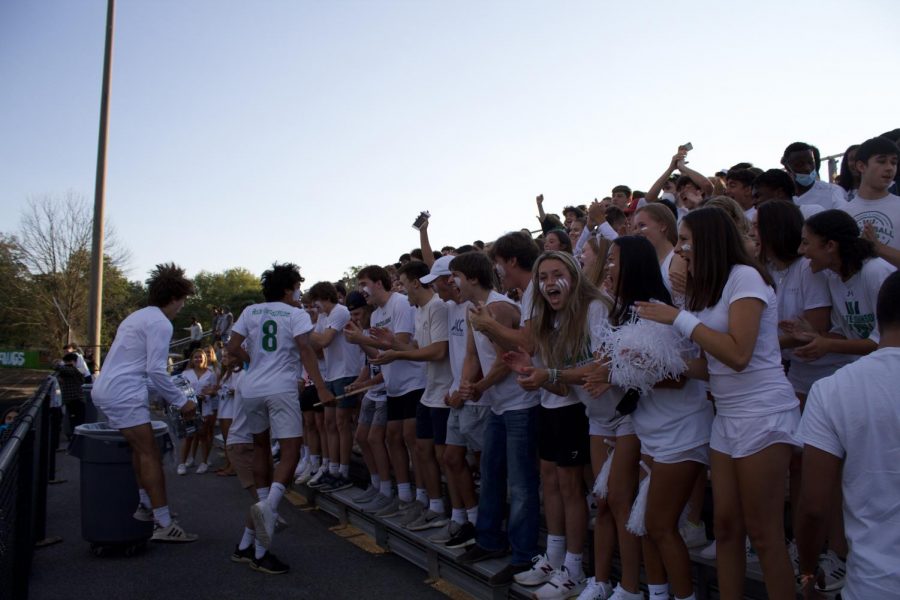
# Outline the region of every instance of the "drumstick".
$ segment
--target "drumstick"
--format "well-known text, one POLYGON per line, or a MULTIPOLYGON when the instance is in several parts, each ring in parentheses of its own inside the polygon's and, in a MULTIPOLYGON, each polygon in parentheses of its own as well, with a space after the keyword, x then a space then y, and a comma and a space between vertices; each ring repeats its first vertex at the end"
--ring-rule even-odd
MULTIPOLYGON (((366 387, 361 388, 335 397, 333 401, 337 401, 348 397, 357 395, 373 388, 381 384, 374 384, 366 387)), ((326 403, 320 402, 314 403, 314 407, 322 406, 326 403)), ((331 405, 331 402, 327 403, 331 405)))

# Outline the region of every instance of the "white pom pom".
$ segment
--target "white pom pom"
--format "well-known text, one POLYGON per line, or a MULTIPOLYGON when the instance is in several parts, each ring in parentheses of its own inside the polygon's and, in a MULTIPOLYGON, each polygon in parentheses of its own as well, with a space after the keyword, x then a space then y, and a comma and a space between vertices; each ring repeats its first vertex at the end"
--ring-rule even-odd
POLYGON ((605 499, 608 494, 608 483, 614 452, 615 442, 610 440, 604 440, 604 443, 610 446, 608 456, 595 481, 593 489, 593 494, 598 498, 605 499))
POLYGON ((640 484, 637 496, 632 506, 631 511, 626 526, 627 530, 637 536, 646 536, 645 516, 651 476, 650 470, 642 460, 640 464, 647 474, 640 484))
POLYGON ((603 337, 603 353, 607 356, 610 369, 610 380, 612 384, 624 389, 636 389, 643 393, 648 392, 655 384, 664 379, 675 379, 688 368, 683 355, 689 347, 685 339, 670 326, 647 320, 642 320, 633 315, 629 322, 617 328, 608 330, 603 337))

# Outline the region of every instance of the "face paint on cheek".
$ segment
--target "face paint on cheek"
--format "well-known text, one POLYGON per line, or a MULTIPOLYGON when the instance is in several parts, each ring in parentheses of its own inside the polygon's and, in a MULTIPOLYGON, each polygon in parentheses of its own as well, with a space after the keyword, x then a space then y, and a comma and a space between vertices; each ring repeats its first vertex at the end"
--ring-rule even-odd
POLYGON ((686 244, 682 244, 680 248, 682 252, 688 252, 692 251, 692 245, 688 243, 684 243, 686 244))
POLYGON ((462 279, 459 277, 453 277, 453 281, 457 289, 461 289, 462 283, 462 279))
POLYGON ((549 301, 549 296, 546 290, 548 284, 544 281, 540 281, 539 284, 539 290, 542 296, 549 301))
POLYGON ((370 296, 372 295, 372 292, 369 286, 363 286, 363 288, 362 290, 365 295, 370 296))
POLYGON ((292 297, 293 301, 298 302, 300 301, 302 294, 302 292, 300 288, 296 288, 298 289, 293 290, 292 297))
POLYGON ((505 278, 506 274, 505 270, 503 266, 499 264, 498 263, 495 267, 495 269, 497 274, 500 279, 505 278))
POLYGON ((561 278, 557 280, 556 284, 560 291, 561 292, 565 292, 569 290, 571 286, 569 280, 561 278))

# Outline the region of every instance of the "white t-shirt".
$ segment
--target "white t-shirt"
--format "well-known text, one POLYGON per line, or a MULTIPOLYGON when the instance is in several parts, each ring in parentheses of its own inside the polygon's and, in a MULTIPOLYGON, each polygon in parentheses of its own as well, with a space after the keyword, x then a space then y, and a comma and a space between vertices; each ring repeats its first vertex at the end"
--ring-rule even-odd
MULTIPOLYGON (((494 413, 500 415, 507 411, 525 409, 537 405, 540 401, 540 394, 536 392, 527 392, 523 390, 516 380, 517 376, 514 372, 510 372, 506 377, 493 385, 484 393, 478 403, 482 405, 489 403, 494 413)), ((479 362, 484 376, 488 374, 497 358, 495 346, 491 340, 481 332, 473 331, 473 337, 479 362)), ((485 303, 486 306, 498 302, 505 302, 515 305, 509 298, 495 291, 491 291, 485 303)), ((526 293, 531 287, 530 283, 526 293)))
POLYGON ((343 328, 350 322, 350 313, 346 306, 336 303, 328 315, 321 313, 318 318, 323 324, 324 329, 333 329, 336 333, 331 342, 323 348, 328 376, 326 381, 334 381, 342 378, 353 377, 358 377, 364 363, 364 353, 358 345, 349 343, 344 337, 343 328))
POLYGON ((232 374, 229 379, 231 388, 234 392, 233 400, 234 412, 233 420, 228 432, 228 436, 227 445, 238 444, 253 443, 252 434, 249 429, 241 391, 241 383, 246 371, 241 370, 232 374))
MULTIPOLYGON (((775 282, 779 320, 795 320, 803 316, 804 311, 833 306, 828 287, 828 279, 825 272, 813 273, 809 267, 810 259, 800 258, 783 270, 778 270, 773 263, 768 265, 768 270, 775 282)), ((805 360, 794 355, 793 349, 783 349, 782 357, 791 362, 787 377, 797 392, 806 393, 813 382, 832 373, 838 368, 851 361, 853 357, 840 354, 829 354, 814 361, 805 360)))
POLYGON ((888 194, 884 197, 876 200, 863 199, 858 196, 840 208, 853 216, 861 231, 867 222, 872 222, 876 233, 880 242, 900 251, 900 197, 893 194, 888 194))
POLYGON ((809 190, 800 196, 794 196, 793 200, 796 205, 800 207, 814 205, 820 206, 823 210, 836 209, 840 209, 846 206, 846 193, 840 186, 820 180, 816 180, 809 190))
MULTIPOLYGON (((415 318, 415 334, 414 338, 420 348, 424 348, 434 343, 449 341, 448 324, 448 305, 435 294, 425 306, 417 308, 415 318)), ((445 356, 441 361, 426 361, 426 386, 425 391, 420 401, 422 405, 434 408, 448 408, 444 400, 450 389, 453 378, 450 366, 449 356, 445 356)))
MULTIPOLYGON (((372 327, 386 328, 396 335, 405 333, 411 336, 415 333, 415 310, 404 295, 392 292, 385 305, 377 308, 373 311, 370 322, 372 327)), ((382 371, 384 378, 388 397, 398 397, 426 387, 425 366, 422 362, 399 360, 382 366, 382 371)))
POLYGON ((194 323, 189 326, 190 338, 191 341, 198 341, 202 339, 202 326, 198 323, 194 323))
POLYGON ((815 383, 808 397, 799 430, 799 436, 806 445, 812 446, 844 460, 841 476, 842 480, 844 525, 850 550, 847 560, 847 576, 841 597, 852 600, 896 597, 900 584, 900 571, 896 557, 900 542, 900 471, 898 467, 900 419, 900 405, 897 401, 897 391, 900 387, 900 347, 881 348, 815 383))
POLYGON ((529 283, 523 292, 520 304, 520 327, 524 327, 527 322, 532 318, 533 307, 534 289, 533 280, 529 280, 529 283))
POLYGON ((305 311, 282 302, 268 302, 253 305, 245 308, 232 330, 246 339, 246 348, 251 360, 242 382, 244 398, 256 398, 273 394, 286 393, 297 390, 297 383, 301 378, 301 367, 299 350, 294 338, 313 331, 313 324, 305 311))
POLYGON ((95 403, 109 405, 120 402, 148 402, 148 386, 170 403, 180 408, 186 400, 181 391, 172 381, 168 371, 168 352, 173 330, 172 323, 158 307, 148 306, 131 314, 119 325, 114 341, 92 388, 92 397, 95 403))
POLYGON ((732 303, 745 298, 756 298, 764 303, 757 339, 750 362, 743 371, 738 373, 707 352, 711 394, 715 397, 717 414, 727 417, 761 416, 785 411, 796 407, 799 403, 781 365, 781 355, 778 337, 778 312, 776 295, 772 287, 768 286, 755 268, 745 265, 734 265, 731 270, 720 299, 714 306, 699 311, 696 315, 704 325, 716 331, 724 333, 728 331, 729 308, 732 303))
POLYGON ((452 377, 450 393, 456 392, 459 388, 466 353, 467 339, 467 311, 472 306, 471 302, 458 303, 448 300, 448 315, 449 359, 452 377))
MULTIPOLYGON (((323 334, 327 328, 327 320, 323 313, 319 313, 316 320, 313 324, 313 331, 318 334, 323 334)), ((327 366, 323 350, 321 359, 317 352, 317 361, 321 377, 322 377, 323 381, 329 381, 327 366)), ((303 376, 308 379, 308 375, 303 368, 304 375, 303 376)))
POLYGON ((894 267, 880 258, 871 258, 864 261, 862 269, 845 282, 834 272, 828 271, 828 286, 832 302, 832 324, 835 330, 849 339, 869 339, 878 344, 880 339, 875 314, 878 293, 884 280, 895 271, 894 267))
POLYGON ((210 369, 206 369, 199 377, 196 373, 193 368, 189 367, 181 373, 183 378, 191 384, 196 395, 202 395, 202 390, 207 387, 216 383, 216 378, 215 373, 210 369))

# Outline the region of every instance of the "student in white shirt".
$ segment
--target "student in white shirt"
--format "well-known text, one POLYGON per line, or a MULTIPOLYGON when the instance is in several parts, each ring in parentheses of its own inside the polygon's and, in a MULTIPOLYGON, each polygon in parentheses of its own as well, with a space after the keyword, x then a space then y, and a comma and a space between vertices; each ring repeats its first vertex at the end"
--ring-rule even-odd
POLYGON ((759 170, 741 169, 730 169, 726 175, 726 188, 725 195, 735 200, 744 212, 744 214, 748 221, 752 219, 756 212, 755 202, 753 196, 753 183, 759 170))
MULTIPOLYGON (((196 394, 202 405, 210 403, 217 390, 215 373, 208 367, 208 355, 201 349, 196 349, 191 354, 189 364, 181 376, 192 385, 196 394)), ((193 465, 193 456, 196 452, 198 446, 202 446, 203 458, 198 465, 196 472, 200 474, 206 473, 209 466, 208 461, 211 445, 206 443, 208 427, 214 427, 214 415, 204 410, 202 426, 196 435, 188 435, 182 441, 181 460, 177 467, 177 475, 186 475, 187 467, 193 465), (187 461, 190 454, 190 463, 187 461)))
POLYGON ((677 241, 677 225, 674 215, 665 205, 654 203, 637 210, 633 219, 635 235, 644 237, 650 241, 656 251, 662 277, 666 288, 673 294, 671 274, 675 273, 677 293, 683 297, 683 282, 686 266, 680 256, 676 255, 674 248, 677 241))
POLYGON ((874 243, 859 236, 859 229, 854 219, 844 211, 828 210, 810 217, 804 225, 800 250, 809 261, 811 272, 827 271, 829 291, 832 303, 832 331, 824 335, 802 336, 806 344, 794 349, 795 355, 808 360, 818 359, 828 353, 863 355, 870 353, 877 347, 879 341, 875 309, 877 294, 885 278, 895 270, 890 264, 876 256, 874 243))
POLYGON ((273 537, 278 506, 292 477, 299 459, 303 431, 298 389, 301 362, 318 390, 320 401, 327 403, 334 399, 320 374, 314 351, 309 341, 309 333, 313 327, 308 315, 299 308, 301 276, 296 264, 277 264, 263 273, 261 280, 265 302, 246 307, 235 324, 227 348, 230 354, 250 364, 241 382, 241 389, 249 430, 253 435, 254 449, 254 477, 258 488, 269 488, 268 496, 250 509, 259 543, 249 566, 255 570, 270 574, 285 573, 289 568, 268 551, 273 537), (266 464, 273 438, 279 442, 282 456, 272 475, 271 487, 267 479, 267 473, 257 467, 266 464), (246 339, 246 350, 242 345, 246 339))
POLYGON ((812 146, 802 142, 796 142, 787 146, 782 156, 781 163, 794 180, 796 191, 793 201, 799 206, 808 206, 815 205, 824 210, 840 208, 846 204, 846 194, 840 186, 822 181, 818 178, 818 160, 812 146))
POLYGON ((193 401, 187 401, 181 391, 172 381, 167 370, 169 345, 173 330, 171 321, 183 307, 187 296, 194 293, 194 288, 182 269, 172 264, 163 264, 156 267, 148 280, 148 306, 131 314, 120 324, 102 370, 92 389, 92 401, 107 416, 109 425, 120 430, 132 450, 133 466, 139 486, 140 502, 134 517, 140 520, 154 520, 158 526, 153 535, 153 540, 175 542, 191 542, 197 539, 196 535, 186 533, 171 517, 167 504, 165 482, 159 450, 151 425, 148 392, 148 386, 180 410, 186 418, 193 418, 197 408, 193 401))
POLYGON ((900 274, 894 272, 883 283, 877 301, 877 316, 881 342, 877 350, 813 385, 799 430, 804 446, 804 471, 816 473, 816 477, 805 477, 802 486, 798 538, 802 591, 806 598, 816 598, 813 589, 821 580, 817 568, 834 497, 833 491, 839 484, 843 492, 843 512, 849 547, 846 581, 840 595, 847 600, 896 597, 900 584, 900 571, 897 567, 896 552, 900 544, 900 472, 897 468, 898 440, 897 433, 900 429, 900 404, 896 401, 900 378, 900 274))
POLYGON ((686 337, 693 340, 706 353, 711 391, 717 407, 710 440, 719 587, 723 597, 736 598, 742 595, 745 573, 745 534, 758 553, 769 598, 786 599, 794 597, 794 578, 784 539, 783 511, 784 483, 799 421, 798 401, 784 373, 778 342, 777 302, 769 274, 760 269, 746 251, 736 227, 726 212, 717 208, 702 208, 685 215, 679 231, 679 252, 688 264, 689 276, 685 311, 664 304, 637 302, 639 317, 673 325, 686 337))
MULTIPOLYGON (((346 306, 338 303, 337 291, 331 282, 318 282, 311 287, 308 294, 318 312, 318 318, 324 320, 324 329, 321 333, 315 331, 309 335, 314 348, 321 349, 324 354, 327 387, 335 397, 344 395, 346 386, 356 380, 364 363, 364 355, 359 347, 347 341, 343 334, 344 327, 350 322, 350 313, 346 306)), ((325 406, 324 415, 328 446, 328 455, 331 459, 329 474, 318 489, 327 492, 333 492, 353 487, 349 475, 350 463, 353 441, 352 417, 354 412, 359 408, 360 396, 354 395, 339 400, 336 405, 325 406)))
POLYGON ((840 208, 853 216, 865 237, 875 243, 878 255, 896 266, 900 266, 900 197, 888 191, 897 173, 898 158, 900 151, 895 143, 885 137, 878 137, 865 141, 856 151, 855 165, 860 174, 859 188, 853 200, 840 208))
POLYGON ((441 474, 439 464, 446 445, 447 427, 450 409, 444 402, 452 383, 452 376, 448 355, 448 307, 428 284, 423 284, 419 279, 429 274, 429 268, 422 261, 411 261, 399 269, 398 276, 410 304, 416 307, 414 339, 407 345, 392 339, 392 348, 381 352, 372 362, 383 367, 398 360, 405 360, 424 363, 426 367, 426 387, 417 407, 416 418, 416 445, 417 465, 421 472, 427 493, 427 506, 421 515, 404 525, 410 530, 417 531, 445 526, 448 522, 445 513, 441 487, 441 474))

